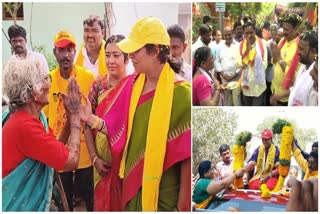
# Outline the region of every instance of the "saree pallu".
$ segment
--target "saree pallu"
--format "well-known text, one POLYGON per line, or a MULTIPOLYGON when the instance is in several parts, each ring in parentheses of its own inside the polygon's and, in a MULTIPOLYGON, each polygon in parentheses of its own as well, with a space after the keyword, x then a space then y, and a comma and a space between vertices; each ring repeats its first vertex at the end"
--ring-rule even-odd
POLYGON ((105 177, 101 178, 95 168, 94 171, 95 188, 94 195, 94 211, 121 211, 122 209, 121 204, 122 182, 118 175, 123 151, 126 140, 128 117, 128 111, 132 89, 136 75, 132 75, 125 78, 112 88, 103 92, 98 98, 98 105, 96 109, 96 115, 105 120, 108 131, 108 138, 100 132, 96 133, 95 141, 96 145, 96 150, 99 157, 108 162, 111 163, 111 169, 105 177))
MULTIPOLYGON (((176 82, 174 89, 172 108, 164 163, 163 168, 163 176, 162 174, 159 190, 158 211, 173 211, 177 204, 179 194, 180 182, 180 166, 182 161, 191 157, 191 133, 190 129, 191 111, 191 88, 189 83, 185 82, 176 82)), ((130 141, 129 144, 123 183, 122 188, 122 207, 127 211, 142 211, 142 187, 144 159, 147 133, 150 114, 154 95, 154 91, 153 91, 141 96, 135 113, 130 141)), ((160 123, 163 121, 157 121, 160 123)))
MULTIPOLYGON (((12 171, 9 175, 2 179, 2 211, 49 211, 52 194, 53 184, 53 169, 38 161, 28 158, 26 158, 16 169, 12 171)), ((41 111, 40 119, 44 126, 47 132, 48 130, 48 126, 47 121, 45 115, 41 111)), ((10 115, 9 111, 2 112, 2 126, 6 122, 10 115)))

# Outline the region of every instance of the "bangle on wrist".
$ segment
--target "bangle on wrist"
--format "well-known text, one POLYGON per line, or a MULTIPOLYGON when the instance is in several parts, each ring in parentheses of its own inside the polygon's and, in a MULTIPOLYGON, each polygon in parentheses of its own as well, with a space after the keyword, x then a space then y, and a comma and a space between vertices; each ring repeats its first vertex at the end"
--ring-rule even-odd
POLYGON ((92 162, 93 167, 94 166, 96 161, 98 158, 98 156, 95 156, 92 162))
POLYGON ((92 129, 96 129, 98 127, 100 120, 100 118, 96 116, 95 115, 95 120, 92 126, 91 127, 92 129))
POLYGON ((103 120, 101 127, 99 130, 100 133, 105 126, 105 121, 103 120))
POLYGON ((91 155, 90 159, 93 160, 96 156, 97 158, 97 154, 95 153, 92 155, 91 155))
POLYGON ((74 127, 79 129, 80 131, 80 125, 76 123, 71 123, 70 126, 70 128, 74 127))

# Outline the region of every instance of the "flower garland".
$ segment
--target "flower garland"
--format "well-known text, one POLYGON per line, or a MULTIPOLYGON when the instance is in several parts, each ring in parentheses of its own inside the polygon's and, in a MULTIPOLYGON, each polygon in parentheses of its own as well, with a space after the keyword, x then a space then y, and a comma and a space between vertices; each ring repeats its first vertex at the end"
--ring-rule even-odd
POLYGON ((282 135, 280 147, 279 165, 278 167, 279 177, 277 183, 275 187, 272 191, 275 192, 279 191, 283 188, 284 181, 287 176, 289 172, 290 167, 291 155, 293 136, 293 127, 291 126, 284 126, 282 130, 282 135))
MULTIPOLYGON (((279 177, 276 185, 272 192, 277 192, 281 190, 283 186, 284 182, 285 179, 288 174, 290 166, 291 157, 292 143, 291 145, 293 138, 293 128, 289 122, 281 119, 278 119, 275 124, 273 124, 272 128, 274 134, 278 134, 282 133, 280 148, 279 166, 278 167, 279 177)), ((261 193, 261 197, 271 197, 271 195, 270 191, 266 185, 267 184, 262 184, 260 187, 261 193)))
MULTIPOLYGON (((235 171, 243 168, 244 167, 244 163, 245 153, 246 143, 251 140, 252 135, 251 132, 250 132, 245 131, 240 133, 236 136, 236 142, 232 149, 233 154, 234 158, 233 165, 233 172, 235 172, 235 171)), ((244 187, 244 183, 243 182, 242 177, 238 178, 237 177, 234 181, 234 187, 238 189, 244 187)))
POLYGON ((272 194, 271 193, 266 184, 265 183, 260 186, 261 192, 261 197, 263 198, 267 198, 271 197, 272 194))

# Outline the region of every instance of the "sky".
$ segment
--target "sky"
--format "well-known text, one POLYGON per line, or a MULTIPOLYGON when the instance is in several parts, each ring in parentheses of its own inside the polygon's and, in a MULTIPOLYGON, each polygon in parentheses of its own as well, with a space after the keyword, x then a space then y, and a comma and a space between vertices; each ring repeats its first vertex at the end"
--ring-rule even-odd
POLYGON ((302 107, 304 108, 296 107, 253 107, 255 108, 249 107, 239 107, 230 109, 230 110, 235 112, 238 116, 238 128, 236 133, 246 130, 250 131, 255 134, 257 125, 261 123, 266 117, 273 116, 279 116, 283 118, 286 117, 286 118, 295 120, 299 127, 308 129, 311 128, 316 128, 319 137, 319 128, 320 115, 318 107, 302 107))
MULTIPOLYGON (((251 131, 254 135, 258 134, 256 130, 257 125, 261 123, 266 117, 273 116, 279 116, 282 118, 292 119, 296 121, 300 128, 304 128, 308 129, 312 128, 316 129, 318 137, 319 139, 319 127, 320 115, 318 107, 257 107, 242 107, 230 108, 230 106, 228 110, 235 112, 238 116, 238 128, 235 133, 239 133, 242 131, 251 131)), ((311 151, 311 142, 305 146, 306 151, 311 151)), ((249 153, 252 154, 256 146, 250 146, 249 149, 249 153)), ((252 142, 252 145, 256 143, 252 142)))

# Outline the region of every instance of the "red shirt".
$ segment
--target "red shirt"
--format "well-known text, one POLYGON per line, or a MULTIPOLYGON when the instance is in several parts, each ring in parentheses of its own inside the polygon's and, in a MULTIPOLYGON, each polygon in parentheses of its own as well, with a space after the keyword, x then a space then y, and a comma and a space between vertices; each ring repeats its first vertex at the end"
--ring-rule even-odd
POLYGON ((55 139, 53 135, 47 133, 41 121, 25 111, 19 111, 14 113, 13 113, 5 124, 2 130, 2 178, 6 177, 13 170, 24 160, 28 157, 39 161, 59 171, 62 170, 69 156, 69 149, 62 143, 56 139, 55 139))

